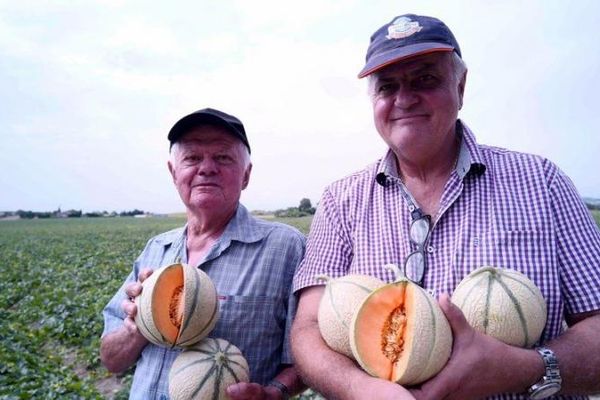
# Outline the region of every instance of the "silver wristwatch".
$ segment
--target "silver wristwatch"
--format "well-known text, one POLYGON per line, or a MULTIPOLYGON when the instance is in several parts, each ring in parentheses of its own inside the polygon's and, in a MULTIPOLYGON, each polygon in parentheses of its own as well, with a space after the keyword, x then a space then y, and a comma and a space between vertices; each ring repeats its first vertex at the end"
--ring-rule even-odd
POLYGON ((543 377, 529 388, 528 392, 530 399, 537 400, 549 397, 557 393, 561 388, 562 379, 561 377, 557 359, 553 351, 544 347, 535 348, 541 356, 543 360, 545 368, 545 373, 543 377))

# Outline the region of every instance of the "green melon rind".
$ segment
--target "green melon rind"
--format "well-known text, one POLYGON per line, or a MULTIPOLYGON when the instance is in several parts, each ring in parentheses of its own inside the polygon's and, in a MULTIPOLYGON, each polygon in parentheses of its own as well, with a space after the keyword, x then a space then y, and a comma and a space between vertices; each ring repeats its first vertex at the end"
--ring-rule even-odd
POLYGON ((139 331, 146 339, 155 344, 161 346, 171 346, 171 345, 156 327, 152 313, 152 305, 154 300, 152 293, 152 289, 163 273, 171 268, 177 268, 178 264, 173 264, 156 270, 143 282, 141 294, 135 298, 135 303, 137 307, 137 312, 135 317, 135 321, 139 331))
POLYGON ((172 400, 199 400, 203 399, 224 400, 228 398, 225 393, 226 388, 232 384, 240 382, 249 382, 249 369, 247 363, 239 349, 223 339, 206 338, 189 348, 182 351, 176 358, 169 373, 169 395, 172 400), (221 364, 215 360, 218 353, 224 355, 225 361, 221 364))
POLYGON ((459 283, 452 296, 452 300, 463 312, 467 320, 476 330, 494 337, 508 344, 523 347, 531 347, 538 341, 545 326, 547 315, 547 309, 545 301, 538 287, 525 275, 515 270, 486 266, 473 271, 459 283))
POLYGON ((396 382, 402 385, 413 385, 421 383, 436 375, 446 364, 451 354, 453 339, 450 326, 437 301, 428 293, 416 284, 410 283, 417 298, 415 302, 419 303, 418 307, 421 311, 420 315, 413 315, 415 327, 404 346, 408 347, 404 357, 408 357, 404 373, 396 382))
POLYGON ((326 343, 331 349, 348 357, 354 360, 354 356, 350 347, 349 328, 353 316, 364 298, 368 296, 373 290, 386 284, 376 277, 365 275, 351 274, 333 279, 328 279, 326 287, 319 305, 318 316, 318 323, 321 335, 326 343))
POLYGON ((184 316, 188 316, 182 322, 182 326, 175 346, 182 347, 190 346, 206 337, 212 331, 218 320, 218 298, 215 286, 210 278, 203 270, 184 264, 184 277, 186 284, 190 284, 190 290, 185 290, 184 316))

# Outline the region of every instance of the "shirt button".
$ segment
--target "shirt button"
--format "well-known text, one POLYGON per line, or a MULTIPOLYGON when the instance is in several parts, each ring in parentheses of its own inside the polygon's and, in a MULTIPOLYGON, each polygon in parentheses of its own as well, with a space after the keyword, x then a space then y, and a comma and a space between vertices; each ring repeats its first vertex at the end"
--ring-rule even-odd
POLYGON ((435 250, 436 249, 432 246, 431 245, 427 246, 427 252, 429 253, 433 253, 435 250))

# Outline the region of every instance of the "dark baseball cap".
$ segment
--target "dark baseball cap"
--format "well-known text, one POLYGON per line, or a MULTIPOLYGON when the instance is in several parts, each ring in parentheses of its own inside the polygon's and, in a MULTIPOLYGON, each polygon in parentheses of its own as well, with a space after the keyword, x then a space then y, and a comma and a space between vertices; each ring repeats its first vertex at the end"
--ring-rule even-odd
POLYGON ((243 124, 238 118, 218 110, 210 108, 204 108, 185 116, 175 123, 169 132, 168 139, 172 144, 176 142, 185 134, 195 127, 202 125, 215 125, 220 126, 226 129, 234 136, 241 140, 250 152, 250 147, 243 124))
POLYGON ((432 17, 407 14, 397 17, 377 30, 371 37, 364 67, 357 77, 362 78, 384 67, 409 57, 437 51, 454 51, 462 58, 460 48, 454 36, 448 27, 440 20, 432 17))

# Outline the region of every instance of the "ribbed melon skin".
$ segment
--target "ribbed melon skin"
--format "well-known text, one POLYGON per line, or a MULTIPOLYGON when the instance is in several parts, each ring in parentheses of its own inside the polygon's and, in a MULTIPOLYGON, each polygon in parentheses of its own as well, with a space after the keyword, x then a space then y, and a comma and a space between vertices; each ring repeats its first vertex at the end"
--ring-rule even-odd
POLYGON ((169 395, 172 400, 224 400, 229 398, 225 393, 228 386, 239 382, 249 382, 249 367, 241 352, 237 347, 223 339, 205 338, 200 342, 182 351, 176 358, 169 372, 169 395))
POLYGON ((542 294, 538 287, 525 275, 515 270, 485 266, 473 271, 460 282, 452 296, 452 302, 461 309, 470 325, 478 331, 489 335, 511 345, 522 347, 532 347, 539 339, 546 323, 547 315, 547 306, 542 294))
POLYGON ((376 277, 365 275, 351 274, 342 277, 328 280, 323 296, 320 302, 318 313, 318 322, 321 334, 324 340, 331 349, 348 357, 354 359, 349 340, 349 328, 353 315, 364 299, 374 290, 386 284, 376 277))
POLYGON ((398 362, 395 381, 402 385, 412 385, 421 383, 436 375, 445 365, 450 357, 453 341, 452 331, 448 322, 436 299, 419 286, 413 283, 407 282, 412 288, 406 291, 412 294, 416 306, 412 318, 412 329, 405 345, 408 350, 398 362))
POLYGON ((143 283, 142 293, 135 300, 138 309, 135 320, 140 333, 151 342, 159 346, 174 347, 183 347, 190 346, 206 337, 213 329, 218 319, 218 299, 216 289, 211 279, 204 271, 185 264, 174 264, 155 270, 143 283), (182 297, 184 304, 184 311, 179 335, 175 341, 168 340, 159 330, 155 322, 154 313, 161 308, 156 303, 167 304, 171 299, 161 299, 154 297, 154 288, 160 283, 162 275, 172 268, 183 268, 183 283, 184 287, 182 297))
POLYGON ((183 347, 193 345, 207 336, 213 329, 218 319, 218 298, 215 286, 209 276, 204 271, 185 264, 184 272, 186 284, 192 281, 191 290, 185 289, 185 308, 181 331, 177 340, 176 346, 183 347))

